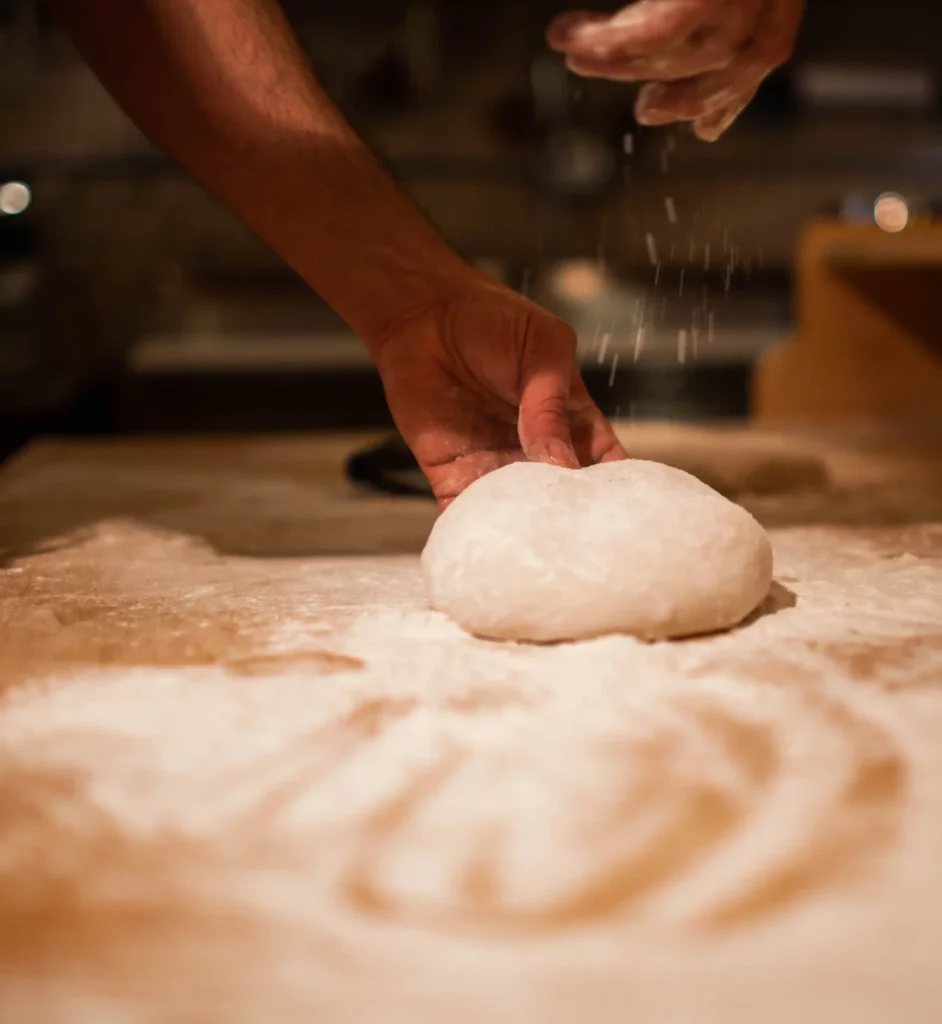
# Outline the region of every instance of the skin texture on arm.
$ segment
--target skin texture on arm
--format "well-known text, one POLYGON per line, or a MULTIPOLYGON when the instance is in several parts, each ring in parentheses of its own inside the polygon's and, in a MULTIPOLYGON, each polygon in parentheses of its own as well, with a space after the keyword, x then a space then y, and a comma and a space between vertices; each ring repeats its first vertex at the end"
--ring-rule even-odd
POLYGON ((805 0, 637 0, 610 16, 574 10, 551 23, 547 35, 550 45, 566 56, 568 68, 578 75, 630 82, 644 82, 636 103, 636 116, 641 124, 660 125, 689 120, 698 136, 708 142, 720 137, 752 100, 763 80, 791 55, 801 22, 805 0))
POLYGON ((444 504, 476 478, 509 462, 530 458, 571 466, 624 456, 607 422, 589 397, 574 366, 575 336, 567 324, 464 263, 402 193, 322 91, 275 0, 48 0, 95 73, 141 130, 247 223, 343 317, 366 343, 380 371, 393 417, 444 504))
POLYGON ((450 287, 463 265, 396 187, 320 88, 277 4, 266 0, 48 0, 51 7, 100 79, 142 131, 250 225, 364 337, 372 339, 434 301, 443 288, 450 287))

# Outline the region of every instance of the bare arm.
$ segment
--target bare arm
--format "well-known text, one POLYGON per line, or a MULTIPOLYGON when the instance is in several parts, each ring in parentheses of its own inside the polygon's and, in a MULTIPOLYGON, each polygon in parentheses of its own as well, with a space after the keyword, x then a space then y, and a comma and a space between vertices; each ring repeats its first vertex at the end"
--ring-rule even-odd
POLYGON ((319 87, 275 0, 49 0, 94 70, 139 127, 223 201, 325 298, 365 341, 378 366, 392 415, 444 505, 480 476, 510 462, 532 459, 573 467, 625 457, 612 430, 590 397, 574 366, 576 339, 571 327, 461 261, 388 177, 319 87))
POLYGON ((275 0, 48 0, 51 7, 105 86, 140 128, 231 209, 301 275, 374 349, 396 327, 437 302, 463 280, 469 271, 387 175, 321 89, 275 0))

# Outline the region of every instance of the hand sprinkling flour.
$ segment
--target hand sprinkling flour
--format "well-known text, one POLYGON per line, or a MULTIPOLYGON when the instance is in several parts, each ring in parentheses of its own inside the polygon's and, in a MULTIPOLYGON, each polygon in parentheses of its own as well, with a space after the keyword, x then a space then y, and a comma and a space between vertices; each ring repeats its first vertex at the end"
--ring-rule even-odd
POLYGON ((637 0, 611 15, 573 11, 554 20, 546 35, 551 46, 566 56, 568 68, 578 75, 645 84, 637 99, 636 116, 643 125, 660 125, 690 120, 698 137, 706 141, 716 141, 752 100, 763 80, 791 56, 805 3, 801 0, 637 0))

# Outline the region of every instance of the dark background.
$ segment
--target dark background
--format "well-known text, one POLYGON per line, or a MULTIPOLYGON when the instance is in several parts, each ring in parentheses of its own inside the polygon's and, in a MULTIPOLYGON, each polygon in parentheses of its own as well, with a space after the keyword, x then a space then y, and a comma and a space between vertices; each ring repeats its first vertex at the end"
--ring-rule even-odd
MULTIPOLYGON (((313 3, 292 0, 284 5, 325 86, 432 220, 464 255, 573 318, 583 336, 590 385, 610 415, 687 418, 745 415, 749 366, 761 350, 786 337, 792 328, 791 277, 795 242, 807 221, 826 214, 868 218, 879 193, 899 191, 915 210, 931 213, 942 194, 942 123, 938 99, 942 3, 810 0, 796 59, 767 83, 751 111, 722 142, 709 147, 680 129, 637 130, 630 86, 570 79, 541 41, 545 24, 565 5, 504 0, 313 3), (633 296, 654 288, 648 236, 655 238, 660 261, 654 331, 639 362, 629 359, 633 296), (678 335, 696 316, 692 303, 712 312, 712 340, 679 360, 678 335), (596 362, 591 339, 608 322, 620 366, 596 362), (566 281, 599 278, 573 309, 566 281), (666 202, 678 213, 675 225, 665 215, 666 202)), ((0 0, 0 182, 23 181, 31 190, 32 204, 17 216, 0 216, 0 422, 7 451, 38 430, 128 431, 298 429, 375 426, 388 422, 379 385, 356 339, 263 245, 144 141, 109 100, 37 2, 0 0)))

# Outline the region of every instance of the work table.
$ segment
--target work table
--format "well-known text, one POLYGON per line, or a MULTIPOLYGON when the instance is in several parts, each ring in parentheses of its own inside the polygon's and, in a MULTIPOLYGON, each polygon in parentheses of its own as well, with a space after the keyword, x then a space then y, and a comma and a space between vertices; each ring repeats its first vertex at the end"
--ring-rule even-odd
POLYGON ((436 513, 429 501, 368 495, 343 479, 342 460, 362 436, 39 442, 0 471, 0 1020, 41 1022, 113 1019, 162 1022, 373 1021, 655 1022, 938 1021, 942 1013, 942 435, 886 432, 782 435, 646 425, 621 428, 631 454, 673 461, 737 497, 771 530, 777 582, 759 613, 728 634, 649 646, 622 636, 555 646, 497 644, 471 638, 426 606, 417 557, 436 513))

